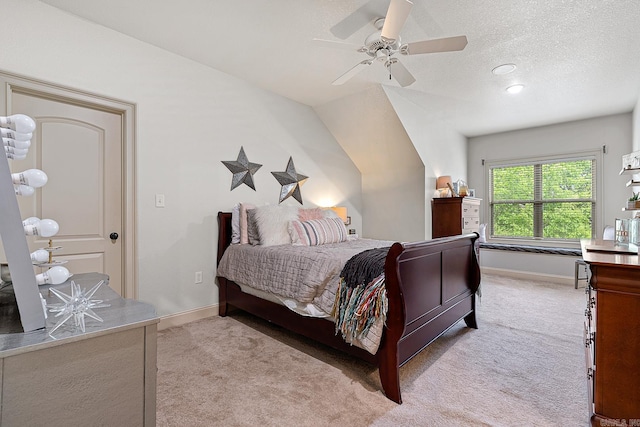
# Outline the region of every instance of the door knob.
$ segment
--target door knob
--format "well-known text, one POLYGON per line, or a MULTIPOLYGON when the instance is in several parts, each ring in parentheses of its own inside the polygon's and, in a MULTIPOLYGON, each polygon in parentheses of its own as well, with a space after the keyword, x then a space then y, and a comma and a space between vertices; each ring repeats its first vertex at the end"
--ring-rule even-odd
POLYGON ((114 232, 112 232, 109 237, 110 237, 110 239, 114 241, 118 239, 119 236, 118 233, 114 232))

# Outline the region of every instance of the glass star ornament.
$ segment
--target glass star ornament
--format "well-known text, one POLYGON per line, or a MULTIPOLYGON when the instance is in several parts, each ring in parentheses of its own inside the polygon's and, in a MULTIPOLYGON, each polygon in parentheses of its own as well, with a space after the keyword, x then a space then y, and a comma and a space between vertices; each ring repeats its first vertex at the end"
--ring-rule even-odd
POLYGON ((291 156, 284 172, 271 172, 272 174, 282 186, 280 192, 279 203, 285 200, 292 195, 300 204, 303 204, 300 188, 308 178, 307 176, 297 173, 293 161, 291 156))
POLYGON ((236 161, 221 161, 233 174, 231 186, 231 191, 244 183, 255 191, 255 187, 253 179, 253 175, 259 170, 262 165, 249 162, 242 145, 236 161))
POLYGON ((109 307, 111 304, 104 304, 103 300, 91 299, 98 289, 105 281, 101 280, 88 291, 83 289, 73 281, 71 281, 71 296, 59 290, 52 288, 48 289, 63 302, 62 303, 46 304, 50 312, 57 313, 54 317, 61 317, 54 327, 49 333, 50 336, 67 321, 73 318, 75 325, 75 329, 80 328, 82 332, 85 332, 85 315, 103 323, 103 319, 93 311, 94 308, 109 307))

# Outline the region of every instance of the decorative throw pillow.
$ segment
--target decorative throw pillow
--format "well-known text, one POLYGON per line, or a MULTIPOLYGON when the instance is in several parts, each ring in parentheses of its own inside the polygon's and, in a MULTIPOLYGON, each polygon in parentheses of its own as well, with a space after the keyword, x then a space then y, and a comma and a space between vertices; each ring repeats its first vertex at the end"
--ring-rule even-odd
POLYGON ((231 243, 236 244, 240 243, 240 204, 238 203, 233 207, 232 212, 232 220, 231 224, 232 232, 231 243))
POLYGON ((486 225, 488 224, 480 224, 479 229, 479 242, 482 243, 486 242, 486 225))
POLYGON ((288 225, 291 220, 296 220, 298 215, 298 207, 269 205, 267 206, 260 206, 255 209, 255 217, 261 246, 269 246, 291 244, 291 239, 288 230, 288 225))
POLYGON ((248 243, 252 245, 260 245, 261 243, 257 225, 256 218, 256 209, 250 209, 246 211, 247 215, 247 233, 248 243))
POLYGON ((310 220, 321 219, 325 217, 325 209, 319 208, 313 208, 307 209, 299 208, 298 213, 298 221, 306 221, 310 220))
POLYGON ((247 203, 240 203, 240 215, 239 219, 240 229, 240 244, 249 244, 248 233, 248 225, 247 210, 255 209, 255 205, 247 203))
POLYGON ((305 221, 291 220, 291 234, 296 235, 298 243, 308 246, 342 242, 347 240, 348 233, 344 224, 340 218, 325 218, 321 219, 305 221))

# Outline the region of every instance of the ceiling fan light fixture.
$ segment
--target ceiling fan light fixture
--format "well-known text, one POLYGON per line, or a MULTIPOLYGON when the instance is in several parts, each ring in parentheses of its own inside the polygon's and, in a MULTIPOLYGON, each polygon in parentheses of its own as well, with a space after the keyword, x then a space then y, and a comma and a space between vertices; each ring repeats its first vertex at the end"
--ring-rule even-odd
POLYGON ((389 57, 391 53, 389 50, 385 49, 378 49, 375 53, 376 59, 379 61, 386 61, 389 57))
POLYGON ((516 84, 506 88, 506 91, 510 94, 517 94, 521 92, 524 88, 524 85, 522 84, 516 84))
POLYGON ((506 63, 508 64, 503 64, 496 67, 492 69, 492 73, 495 75, 505 75, 515 71, 516 67, 516 65, 511 63, 506 63))

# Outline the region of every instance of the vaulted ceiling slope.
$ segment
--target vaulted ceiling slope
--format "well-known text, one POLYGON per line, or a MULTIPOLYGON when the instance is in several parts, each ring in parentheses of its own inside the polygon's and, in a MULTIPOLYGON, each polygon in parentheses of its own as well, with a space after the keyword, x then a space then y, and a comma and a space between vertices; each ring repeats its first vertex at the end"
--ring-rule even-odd
MULTIPOLYGON (((466 136, 472 136, 598 116, 632 111, 640 91, 640 49, 636 48, 640 37, 640 2, 635 0, 470 0, 451 2, 447 0, 413 0, 414 5, 401 32, 403 43, 466 34, 469 43, 463 51, 406 56, 399 58, 418 81, 400 90, 407 92, 403 96, 466 136), (498 77, 490 71, 505 62, 517 65, 515 72, 498 77), (525 84, 524 90, 516 96, 505 93, 506 87, 516 83, 525 84)), ((311 42, 315 38, 342 42, 329 31, 333 26, 363 7, 375 14, 384 14, 389 0, 259 0, 243 1, 209 0, 82 0, 40 0, 46 3, 96 23, 243 79, 257 86, 314 107, 363 91, 380 84, 398 87, 382 66, 371 66, 341 86, 330 85, 332 81, 366 57, 363 53, 319 46, 311 42)), ((372 21, 343 41, 359 46, 375 30, 372 21)))

